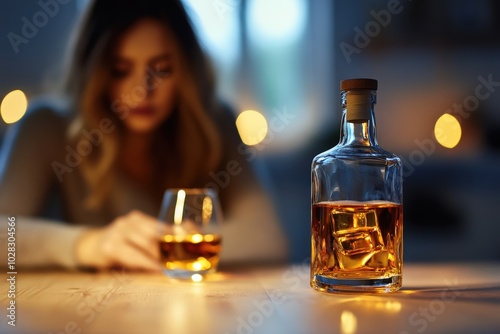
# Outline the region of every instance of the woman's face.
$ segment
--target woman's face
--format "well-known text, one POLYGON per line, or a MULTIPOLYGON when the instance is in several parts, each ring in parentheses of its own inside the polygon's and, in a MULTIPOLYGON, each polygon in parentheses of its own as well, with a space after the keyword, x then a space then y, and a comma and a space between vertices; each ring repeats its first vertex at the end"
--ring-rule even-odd
POLYGON ((142 19, 136 23, 121 36, 112 59, 110 96, 112 109, 122 120, 128 130, 138 133, 150 133, 157 129, 171 114, 176 105, 179 70, 178 59, 178 49, 173 35, 170 30, 154 19, 142 19))

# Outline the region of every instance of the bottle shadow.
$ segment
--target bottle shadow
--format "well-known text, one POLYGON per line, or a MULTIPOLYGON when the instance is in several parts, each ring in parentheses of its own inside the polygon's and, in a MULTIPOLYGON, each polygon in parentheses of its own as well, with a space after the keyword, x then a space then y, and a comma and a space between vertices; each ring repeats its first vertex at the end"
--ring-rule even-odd
POLYGON ((458 301, 465 302, 495 303, 500 304, 500 284, 491 284, 465 285, 455 285, 451 284, 446 286, 422 287, 405 287, 390 296, 399 297, 421 299, 437 299, 458 301))

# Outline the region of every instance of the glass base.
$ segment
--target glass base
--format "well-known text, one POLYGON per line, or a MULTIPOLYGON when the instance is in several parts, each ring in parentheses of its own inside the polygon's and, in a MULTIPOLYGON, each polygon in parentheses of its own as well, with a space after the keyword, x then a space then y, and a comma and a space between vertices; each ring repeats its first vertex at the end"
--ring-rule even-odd
POLYGON ((348 279, 344 278, 336 278, 315 274, 311 280, 311 287, 319 291, 332 293, 339 292, 393 292, 399 290, 402 285, 402 276, 400 275, 383 278, 352 278, 348 279))

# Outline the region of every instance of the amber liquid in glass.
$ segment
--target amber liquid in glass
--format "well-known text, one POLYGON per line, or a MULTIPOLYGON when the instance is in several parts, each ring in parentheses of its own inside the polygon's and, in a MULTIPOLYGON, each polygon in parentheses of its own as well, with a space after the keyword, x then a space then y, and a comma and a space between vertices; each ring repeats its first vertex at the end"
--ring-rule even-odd
POLYGON ((166 235, 161 238, 160 245, 161 260, 165 267, 169 272, 178 272, 184 274, 187 272, 198 273, 207 273, 215 270, 219 262, 219 253, 221 249, 221 238, 219 235, 209 234, 204 235, 198 234, 183 235, 185 236, 173 235, 166 235))
POLYGON ((403 212, 402 205, 386 201, 357 202, 353 201, 316 202, 312 207, 312 248, 311 281, 314 288, 324 291, 352 291, 352 286, 359 286, 361 291, 365 285, 366 290, 373 290, 373 286, 377 286, 376 291, 395 291, 401 286, 402 260, 402 232, 403 212))

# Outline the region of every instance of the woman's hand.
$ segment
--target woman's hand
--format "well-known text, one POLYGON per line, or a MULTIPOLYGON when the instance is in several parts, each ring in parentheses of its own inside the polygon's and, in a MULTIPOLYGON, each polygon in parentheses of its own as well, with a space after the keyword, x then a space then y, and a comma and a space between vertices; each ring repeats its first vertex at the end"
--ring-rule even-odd
POLYGON ((114 267, 121 267, 136 270, 157 271, 161 271, 159 243, 158 221, 153 217, 138 211, 133 211, 128 214, 117 218, 108 226, 87 231, 80 239, 76 246, 76 253, 78 265, 84 267, 92 267, 102 270, 114 267))

